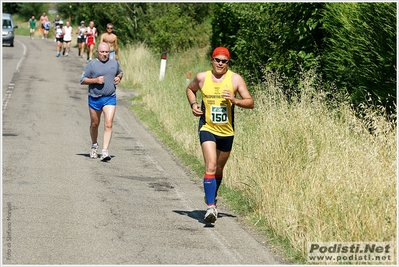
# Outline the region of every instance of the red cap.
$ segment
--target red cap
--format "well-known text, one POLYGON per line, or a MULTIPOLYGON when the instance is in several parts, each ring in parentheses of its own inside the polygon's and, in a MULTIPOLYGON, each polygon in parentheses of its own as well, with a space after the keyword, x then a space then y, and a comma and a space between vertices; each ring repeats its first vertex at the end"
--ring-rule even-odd
POLYGON ((215 48, 212 54, 212 58, 214 58, 218 55, 222 55, 226 56, 230 61, 230 54, 228 49, 224 47, 219 47, 215 48))

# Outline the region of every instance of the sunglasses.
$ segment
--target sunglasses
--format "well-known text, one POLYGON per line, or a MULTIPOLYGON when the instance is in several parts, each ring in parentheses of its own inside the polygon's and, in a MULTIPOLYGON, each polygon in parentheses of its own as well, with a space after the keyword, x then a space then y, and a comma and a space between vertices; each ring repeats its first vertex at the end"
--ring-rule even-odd
POLYGON ((113 27, 107 27, 107 29, 113 29, 113 27))
POLYGON ((213 60, 218 63, 221 62, 224 64, 226 64, 230 61, 226 59, 224 59, 214 58, 213 60))

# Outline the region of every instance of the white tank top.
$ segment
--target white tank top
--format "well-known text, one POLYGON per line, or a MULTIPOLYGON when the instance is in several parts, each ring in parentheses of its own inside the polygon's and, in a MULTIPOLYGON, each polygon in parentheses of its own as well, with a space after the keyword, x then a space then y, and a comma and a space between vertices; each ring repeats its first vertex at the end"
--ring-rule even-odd
POLYGON ((69 26, 70 27, 64 26, 65 33, 63 39, 65 41, 71 41, 72 39, 72 28, 73 27, 69 26))

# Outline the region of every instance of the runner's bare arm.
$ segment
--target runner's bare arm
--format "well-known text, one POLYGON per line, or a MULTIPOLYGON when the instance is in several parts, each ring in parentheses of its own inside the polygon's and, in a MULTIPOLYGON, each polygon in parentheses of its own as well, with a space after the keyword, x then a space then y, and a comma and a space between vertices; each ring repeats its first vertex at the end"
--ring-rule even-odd
POLYGON ((230 91, 225 92, 224 90, 223 94, 223 98, 224 97, 229 100, 235 105, 244 108, 253 109, 254 107, 254 101, 251 95, 248 90, 245 82, 243 78, 238 74, 234 73, 232 79, 233 87, 235 92, 238 92, 240 98, 236 98, 236 96, 232 95, 230 91))

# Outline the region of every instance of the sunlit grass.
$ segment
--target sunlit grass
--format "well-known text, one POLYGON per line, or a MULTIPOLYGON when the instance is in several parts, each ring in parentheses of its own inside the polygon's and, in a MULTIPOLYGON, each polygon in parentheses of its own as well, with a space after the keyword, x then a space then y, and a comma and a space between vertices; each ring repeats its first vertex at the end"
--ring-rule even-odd
MULTIPOLYGON (((341 241, 345 242, 378 241, 396 241, 396 125, 391 124, 371 109, 363 109, 368 122, 367 128, 364 121, 360 120, 345 102, 337 103, 333 109, 328 104, 322 88, 315 88, 313 75, 303 75, 302 94, 288 102, 282 93, 276 74, 267 73, 267 83, 252 89, 256 107, 252 110, 236 108, 236 135, 232 154, 226 167, 224 185, 246 197, 242 205, 250 205, 252 215, 260 219, 270 231, 289 242, 293 249, 304 258, 306 254, 307 242, 341 241)), ((121 64, 125 73, 122 86, 136 90, 139 94, 133 105, 142 105, 154 118, 165 134, 171 137, 174 144, 199 161, 202 157, 197 134, 198 119, 193 116, 185 95, 187 71, 194 73, 210 69, 209 59, 204 56, 206 50, 195 50, 168 56, 165 80, 159 81, 160 55, 153 56, 143 44, 125 48, 121 53, 121 64)))
MULTIPOLYGON (((289 103, 284 100, 279 88, 270 83, 263 86, 263 90, 255 94, 257 108, 252 111, 244 110, 238 113, 236 142, 227 171, 227 183, 253 199, 256 211, 276 233, 289 239, 292 246, 306 256, 305 251, 308 241, 339 241, 344 242, 375 241, 394 241, 396 236, 396 129, 382 118, 374 114, 375 135, 371 135, 347 104, 342 103, 337 109, 330 111, 322 94, 318 93, 313 88, 309 88, 301 95, 300 100, 289 103)), ((269 82, 276 78, 268 76, 269 82)), ((313 77, 303 77, 308 80, 313 77)), ((373 114, 370 110, 365 113, 373 114)))

